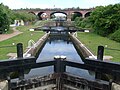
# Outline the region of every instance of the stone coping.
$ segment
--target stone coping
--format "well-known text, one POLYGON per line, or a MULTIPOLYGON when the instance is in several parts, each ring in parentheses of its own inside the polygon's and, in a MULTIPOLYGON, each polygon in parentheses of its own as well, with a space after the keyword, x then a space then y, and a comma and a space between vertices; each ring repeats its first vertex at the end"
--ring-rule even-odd
POLYGON ((0 81, 0 90, 8 90, 8 81, 6 80, 2 81, 0 81))

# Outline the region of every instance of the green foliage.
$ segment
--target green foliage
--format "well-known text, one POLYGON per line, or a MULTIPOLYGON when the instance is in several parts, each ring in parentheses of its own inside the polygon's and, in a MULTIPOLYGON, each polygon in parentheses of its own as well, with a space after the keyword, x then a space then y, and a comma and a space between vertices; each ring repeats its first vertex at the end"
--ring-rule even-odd
POLYGON ((79 17, 76 12, 74 15, 73 13, 71 20, 74 21, 76 17, 79 17))
POLYGON ((76 17, 74 21, 75 21, 75 26, 80 26, 81 22, 83 19, 82 17, 76 17))
POLYGON ((0 7, 0 33, 4 33, 9 30, 10 20, 11 22, 10 15, 10 9, 6 6, 4 6, 1 2, 0 7))
POLYGON ((72 14, 72 16, 71 20, 73 21, 78 17, 82 18, 82 14, 78 12, 76 12, 72 14))
POLYGON ((30 22, 35 20, 36 18, 36 16, 31 13, 21 12, 13 12, 14 16, 15 17, 13 17, 15 21, 15 19, 19 20, 23 20, 25 22, 30 21, 30 22))
POLYGON ((12 24, 15 22, 13 21, 17 19, 18 20, 23 20, 25 22, 31 22, 35 20, 36 18, 36 16, 30 13, 22 12, 15 12, 11 10, 6 6, 1 3, 0 6, 0 33, 4 33, 8 31, 11 23, 12 24))
POLYGON ((120 4, 114 4, 116 5, 101 6, 97 6, 94 11, 93 10, 89 17, 85 18, 81 20, 78 18, 75 19, 75 25, 81 28, 86 28, 94 30, 94 32, 102 36, 109 37, 110 35, 110 38, 116 41, 119 41, 119 33, 118 35, 120 28, 120 4))
POLYGON ((114 40, 118 42, 120 42, 120 29, 116 31, 111 35, 110 34, 110 39, 114 40))
POLYGON ((75 19, 75 24, 77 27, 84 28, 91 28, 91 22, 89 21, 89 17, 86 18, 78 17, 76 18, 75 19))
POLYGON ((118 31, 118 29, 120 25, 120 4, 116 4, 114 5, 109 5, 104 7, 102 6, 96 7, 94 11, 92 12, 90 17, 89 18, 90 22, 92 23, 92 27, 95 31, 96 33, 103 36, 107 36, 112 33, 114 33, 117 29, 118 31))

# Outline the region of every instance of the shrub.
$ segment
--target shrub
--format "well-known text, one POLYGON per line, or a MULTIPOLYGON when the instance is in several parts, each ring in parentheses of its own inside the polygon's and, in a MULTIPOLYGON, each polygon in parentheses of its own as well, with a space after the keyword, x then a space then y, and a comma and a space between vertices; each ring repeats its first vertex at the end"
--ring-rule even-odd
POLYGON ((1 2, 0 7, 0 32, 1 34, 4 33, 9 30, 10 20, 9 15, 10 17, 10 9, 6 6, 4 6, 1 2))

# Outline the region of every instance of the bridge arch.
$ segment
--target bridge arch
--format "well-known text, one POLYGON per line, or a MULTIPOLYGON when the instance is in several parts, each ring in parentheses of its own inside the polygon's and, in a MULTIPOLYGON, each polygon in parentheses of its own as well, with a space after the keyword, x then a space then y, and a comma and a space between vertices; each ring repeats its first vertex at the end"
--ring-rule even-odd
POLYGON ((37 15, 35 13, 31 11, 32 12, 27 12, 34 15, 37 15))
POLYGON ((72 12, 71 19, 73 21, 74 21, 76 17, 83 17, 83 14, 80 12, 72 12))
POLYGON ((50 19, 53 18, 57 17, 55 15, 55 14, 59 14, 60 13, 64 15, 65 16, 60 16, 63 18, 66 20, 67 20, 67 13, 65 12, 59 11, 54 12, 50 13, 50 19))
POLYGON ((86 17, 91 16, 89 15, 93 12, 88 12, 86 13, 85 13, 84 17, 86 17))
POLYGON ((45 12, 39 12, 37 15, 40 21, 41 20, 45 20, 49 17, 48 16, 45 12))
POLYGON ((43 20, 43 16, 42 18, 43 13, 46 13, 46 15, 45 19, 50 19, 53 14, 54 16, 54 13, 62 13, 66 15, 66 20, 69 20, 67 21, 71 20, 73 14, 77 14, 78 17, 80 17, 84 18, 90 16, 90 13, 95 9, 60 9, 56 11, 55 10, 57 9, 40 9, 34 10, 30 9, 32 10, 27 10, 27 12, 35 14, 37 16, 38 16, 39 21, 40 20, 43 20))

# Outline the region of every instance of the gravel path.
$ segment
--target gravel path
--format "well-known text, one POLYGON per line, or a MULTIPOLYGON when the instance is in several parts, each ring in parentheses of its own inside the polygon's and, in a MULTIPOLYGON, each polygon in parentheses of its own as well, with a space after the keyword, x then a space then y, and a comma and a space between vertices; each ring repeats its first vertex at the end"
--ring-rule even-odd
POLYGON ((13 27, 13 30, 14 32, 10 34, 0 34, 0 42, 8 39, 13 37, 22 33, 23 32, 21 32, 17 30, 16 31, 16 27, 13 27))

